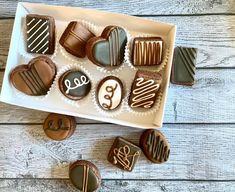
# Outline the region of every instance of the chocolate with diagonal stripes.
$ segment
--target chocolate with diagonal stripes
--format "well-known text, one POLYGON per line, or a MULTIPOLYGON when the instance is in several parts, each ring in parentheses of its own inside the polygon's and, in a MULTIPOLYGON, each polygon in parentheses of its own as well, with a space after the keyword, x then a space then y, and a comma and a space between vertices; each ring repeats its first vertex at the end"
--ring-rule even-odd
POLYGON ((27 46, 27 52, 31 53, 46 54, 52 54, 54 53, 55 45, 55 22, 53 17, 49 16, 32 14, 28 14, 26 17, 26 34, 27 40, 26 38, 27 46))
POLYGON ((46 95, 49 90, 49 89, 52 84, 56 74, 56 67, 54 63, 53 63, 51 59, 45 56, 40 56, 31 60, 28 64, 20 65, 13 69, 11 73, 10 74, 10 78, 11 82, 15 88, 24 93, 28 95, 38 96, 41 95, 46 95))
POLYGON ((197 54, 197 50, 196 48, 180 47, 176 47, 174 51, 174 55, 172 67, 171 78, 171 83, 176 84, 192 86, 194 84, 195 76, 195 70, 196 70, 195 66, 197 54))

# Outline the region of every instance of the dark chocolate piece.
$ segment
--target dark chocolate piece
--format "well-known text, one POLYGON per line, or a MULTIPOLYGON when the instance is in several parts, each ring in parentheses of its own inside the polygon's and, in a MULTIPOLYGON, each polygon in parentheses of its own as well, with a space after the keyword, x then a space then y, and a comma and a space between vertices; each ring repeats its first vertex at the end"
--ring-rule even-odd
POLYGON ((108 157, 108 161, 117 167, 126 171, 132 172, 131 171, 133 170, 136 163, 141 153, 141 149, 137 146, 121 137, 117 137, 114 142, 109 152, 108 157))
POLYGON ((133 82, 131 91, 129 99, 129 106, 132 108, 143 108, 147 109, 152 107, 154 105, 157 95, 157 93, 161 85, 162 79, 161 75, 159 73, 147 71, 142 71, 138 70, 136 74, 133 82))
POLYGON ((147 130, 141 135, 140 142, 140 146, 142 149, 147 158, 154 163, 158 163, 159 164, 164 162, 168 160, 170 152, 170 147, 166 139, 163 134, 159 131, 151 129, 152 130, 147 130))
POLYGON ((125 48, 127 41, 127 36, 125 31, 123 28, 115 26, 107 26, 103 31, 100 37, 95 37, 90 39, 87 44, 86 49, 87 55, 90 60, 95 64, 101 67, 113 67, 121 65, 124 59, 124 54, 125 48))
POLYGON ((196 48, 176 47, 174 51, 174 55, 172 67, 171 78, 171 83, 176 84, 192 86, 194 84, 195 74, 196 66, 195 68, 197 54, 197 50, 196 48))
POLYGON ((76 127, 76 121, 74 117, 65 115, 51 113, 51 114, 48 115, 44 122, 43 128, 46 135, 50 138, 54 140, 59 140, 57 141, 63 140, 69 138, 73 134, 76 127))
POLYGON ((123 96, 123 85, 121 81, 121 80, 114 76, 108 76, 101 80, 97 88, 97 99, 100 106, 105 110, 112 110, 117 108, 121 103, 123 96))
POLYGON ((80 71, 76 70, 69 70, 62 75, 59 80, 59 87, 61 92, 67 97, 73 100, 79 100, 86 96, 90 91, 91 87, 91 83, 89 77, 84 73, 80 71))
POLYGON ((162 59, 163 47, 163 40, 159 37, 137 37, 133 39, 132 56, 132 64, 136 66, 150 66, 157 65, 161 64, 162 59))
POLYGON ((64 47, 66 51, 73 55, 78 57, 83 58, 86 56, 86 44, 89 39, 93 37, 95 37, 96 36, 79 22, 73 21, 69 23, 69 24, 62 35, 59 41, 60 44, 64 47))
POLYGON ((88 161, 83 160, 79 160, 70 165, 69 170, 69 176, 70 180, 74 186, 78 189, 83 192, 93 192, 97 191, 100 187, 101 183, 101 177, 98 168, 92 163, 88 161))
POLYGON ((15 88, 24 93, 28 95, 38 96, 42 95, 46 95, 50 88, 52 84, 56 74, 56 67, 54 63, 53 63, 51 59, 45 56, 40 56, 31 60, 28 64, 29 65, 20 65, 13 69, 11 73, 10 74, 10 79, 15 88))
POLYGON ((53 17, 49 16, 32 14, 28 14, 26 17, 26 26, 27 46, 27 52, 31 53, 46 54, 52 54, 54 53, 55 45, 55 22, 53 17))

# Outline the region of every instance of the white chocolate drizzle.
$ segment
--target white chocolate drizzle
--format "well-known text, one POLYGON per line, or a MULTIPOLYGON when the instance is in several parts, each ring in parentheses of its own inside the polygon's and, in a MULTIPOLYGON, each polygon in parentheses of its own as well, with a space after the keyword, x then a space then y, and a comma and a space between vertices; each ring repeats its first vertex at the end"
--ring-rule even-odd
POLYGON ((74 77, 73 81, 75 85, 73 88, 71 85, 71 81, 67 79, 64 81, 64 83, 67 89, 66 89, 65 93, 68 94, 69 94, 69 91, 72 90, 79 88, 77 87, 82 87, 82 86, 87 84, 91 82, 90 81, 86 76, 83 75, 79 78, 81 79, 75 78, 74 77))

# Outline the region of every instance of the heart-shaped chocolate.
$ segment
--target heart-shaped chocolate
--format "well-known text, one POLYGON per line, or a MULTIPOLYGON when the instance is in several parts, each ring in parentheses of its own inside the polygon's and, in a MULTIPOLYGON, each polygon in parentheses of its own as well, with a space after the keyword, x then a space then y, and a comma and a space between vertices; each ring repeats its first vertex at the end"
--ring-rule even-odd
POLYGON ((50 88, 52 84, 56 74, 56 68, 55 64, 51 61, 51 59, 45 56, 40 56, 31 60, 28 64, 29 65, 20 65, 15 68, 10 74, 10 79, 14 87, 20 91, 28 95, 38 96, 42 95, 46 95, 50 88))
POLYGON ((90 39, 87 43, 86 48, 86 52, 89 59, 95 64, 102 67, 113 67, 121 65, 124 59, 124 54, 125 48, 127 41, 127 35, 124 29, 120 27, 116 26, 107 26, 103 31, 100 37, 94 37, 90 39))

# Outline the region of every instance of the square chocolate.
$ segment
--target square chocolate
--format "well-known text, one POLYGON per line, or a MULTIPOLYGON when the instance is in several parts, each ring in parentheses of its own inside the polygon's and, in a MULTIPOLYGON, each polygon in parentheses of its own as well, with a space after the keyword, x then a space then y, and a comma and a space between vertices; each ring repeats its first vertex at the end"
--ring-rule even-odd
POLYGON ((141 149, 137 146, 121 137, 117 137, 114 142, 109 152, 108 157, 108 161, 117 167, 126 171, 127 171, 131 172, 133 169, 141 153, 141 149))
POLYGON ((196 66, 195 68, 197 53, 197 49, 195 48, 180 47, 176 47, 174 51, 174 55, 172 67, 171 76, 171 83, 175 84, 192 86, 194 83, 195 78, 195 74, 196 66))
POLYGON ((26 17, 26 26, 27 46, 27 52, 31 53, 46 54, 52 54, 54 53, 55 45, 55 23, 54 18, 49 16, 32 14, 28 14, 26 17))
POLYGON ((160 74, 156 72, 144 71, 138 70, 135 76, 135 78, 133 82, 131 91, 129 99, 129 106, 132 108, 141 108, 148 109, 152 107, 153 107, 154 104, 157 96, 157 94, 160 88, 162 80, 162 78, 160 74))

